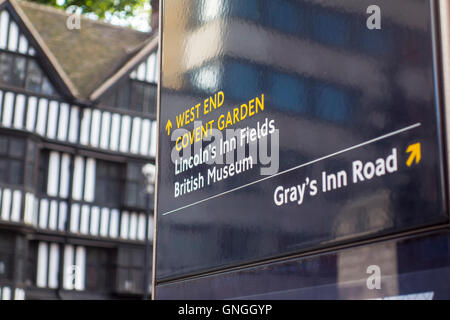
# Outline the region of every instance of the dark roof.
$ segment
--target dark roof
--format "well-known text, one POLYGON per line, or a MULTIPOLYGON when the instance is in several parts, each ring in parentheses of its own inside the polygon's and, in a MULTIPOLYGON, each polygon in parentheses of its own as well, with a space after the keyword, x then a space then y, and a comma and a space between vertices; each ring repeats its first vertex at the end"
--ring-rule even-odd
POLYGON ((81 29, 69 30, 66 25, 69 14, 62 10, 38 4, 22 1, 17 2, 56 59, 59 64, 75 86, 79 94, 79 98, 85 99, 108 78, 112 75, 153 38, 153 34, 136 31, 130 28, 115 26, 104 22, 92 20, 84 17, 81 18, 81 29))

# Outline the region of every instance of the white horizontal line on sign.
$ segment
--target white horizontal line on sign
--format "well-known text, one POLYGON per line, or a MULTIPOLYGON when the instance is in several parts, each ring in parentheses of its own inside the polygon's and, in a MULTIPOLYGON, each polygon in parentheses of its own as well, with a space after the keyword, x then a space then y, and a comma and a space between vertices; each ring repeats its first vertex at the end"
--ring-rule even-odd
POLYGON ((399 134, 416 128, 421 126, 421 123, 417 123, 392 132, 391 132, 370 140, 361 143, 353 146, 336 152, 319 158, 305 163, 269 176, 235 188, 213 196, 209 197, 179 208, 164 213, 161 215, 165 216, 179 211, 219 197, 261 182, 287 173, 313 164, 327 159, 362 147, 379 141, 399 134))

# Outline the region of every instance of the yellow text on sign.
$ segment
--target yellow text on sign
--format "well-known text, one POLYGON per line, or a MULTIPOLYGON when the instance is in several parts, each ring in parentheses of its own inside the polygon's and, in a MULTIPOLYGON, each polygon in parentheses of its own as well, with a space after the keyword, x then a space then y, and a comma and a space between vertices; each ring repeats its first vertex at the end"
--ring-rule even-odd
POLYGON ((203 107, 201 103, 187 109, 182 113, 176 116, 176 121, 178 129, 194 121, 200 119, 204 115, 206 115, 212 111, 222 106, 224 101, 224 93, 221 91, 212 96, 208 98, 203 101, 203 107))
MULTIPOLYGON (((216 128, 221 131, 240 122, 250 118, 265 110, 264 109, 264 93, 260 97, 256 97, 241 105, 236 107, 224 114, 220 114, 217 120, 211 120, 200 126, 195 127, 193 130, 186 133, 176 139, 176 150, 179 151, 194 144, 194 142, 199 142, 212 135, 212 130, 217 122, 216 128)), ((210 113, 216 108, 222 106, 224 98, 223 92, 220 92, 215 95, 217 99, 213 100, 212 98, 206 99, 204 102, 203 112, 210 113)), ((192 110, 197 109, 194 106, 192 110)))
POLYGON ((165 129, 167 132, 168 136, 170 136, 170 131, 172 127, 172 122, 171 124, 170 118, 167 122, 165 129))
POLYGON ((203 125, 195 128, 182 136, 179 136, 176 140, 176 150, 179 151, 191 145, 195 142, 199 142, 212 134, 212 131, 214 120, 212 120, 203 125))
POLYGON ((257 97, 249 101, 248 104, 243 104, 239 107, 236 107, 232 110, 225 114, 220 115, 218 119, 217 128, 222 131, 228 127, 234 125, 239 122, 251 117, 257 114, 261 111, 264 111, 264 94, 262 94, 260 99, 257 97))
POLYGON ((414 160, 417 165, 421 160, 421 145, 420 143, 417 143, 409 145, 406 152, 410 154, 406 163, 409 168, 412 164, 413 164, 414 160))

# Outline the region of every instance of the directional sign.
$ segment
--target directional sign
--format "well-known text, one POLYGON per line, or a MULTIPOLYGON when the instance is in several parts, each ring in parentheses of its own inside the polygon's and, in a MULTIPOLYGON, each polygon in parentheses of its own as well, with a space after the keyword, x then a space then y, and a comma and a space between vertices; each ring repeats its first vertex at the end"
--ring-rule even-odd
POLYGON ((248 1, 234 0, 210 2, 166 0, 163 7, 162 58, 162 75, 160 107, 160 138, 157 207, 156 278, 158 284, 173 279, 262 262, 387 235, 391 235, 447 222, 440 121, 439 88, 435 51, 433 9, 428 0, 377 0, 337 0, 318 1, 268 0, 248 1))
POLYGON ((417 165, 420 162, 421 158, 421 147, 420 143, 416 143, 411 145, 410 145, 407 150, 407 153, 411 153, 410 154, 406 163, 409 168, 412 164, 413 164, 414 160, 417 165))
POLYGON ((170 133, 172 128, 172 124, 170 120, 170 118, 167 122, 165 129, 167 131, 167 135, 170 136, 170 133))

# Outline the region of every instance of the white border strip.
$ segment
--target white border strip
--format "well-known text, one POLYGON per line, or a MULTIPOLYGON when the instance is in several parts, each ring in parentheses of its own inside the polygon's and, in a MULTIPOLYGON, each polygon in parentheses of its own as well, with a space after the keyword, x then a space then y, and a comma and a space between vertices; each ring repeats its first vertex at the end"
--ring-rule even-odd
MULTIPOLYGON (((450 162, 450 149, 449 145, 450 137, 450 93, 450 23, 450 4, 448 0, 438 1, 440 29, 438 35, 440 41, 441 47, 440 57, 442 61, 441 66, 438 66, 437 72, 442 74, 443 109, 443 117, 445 124, 446 136, 447 164, 450 168, 449 160, 450 162)), ((450 179, 448 175, 446 179, 450 179)))

